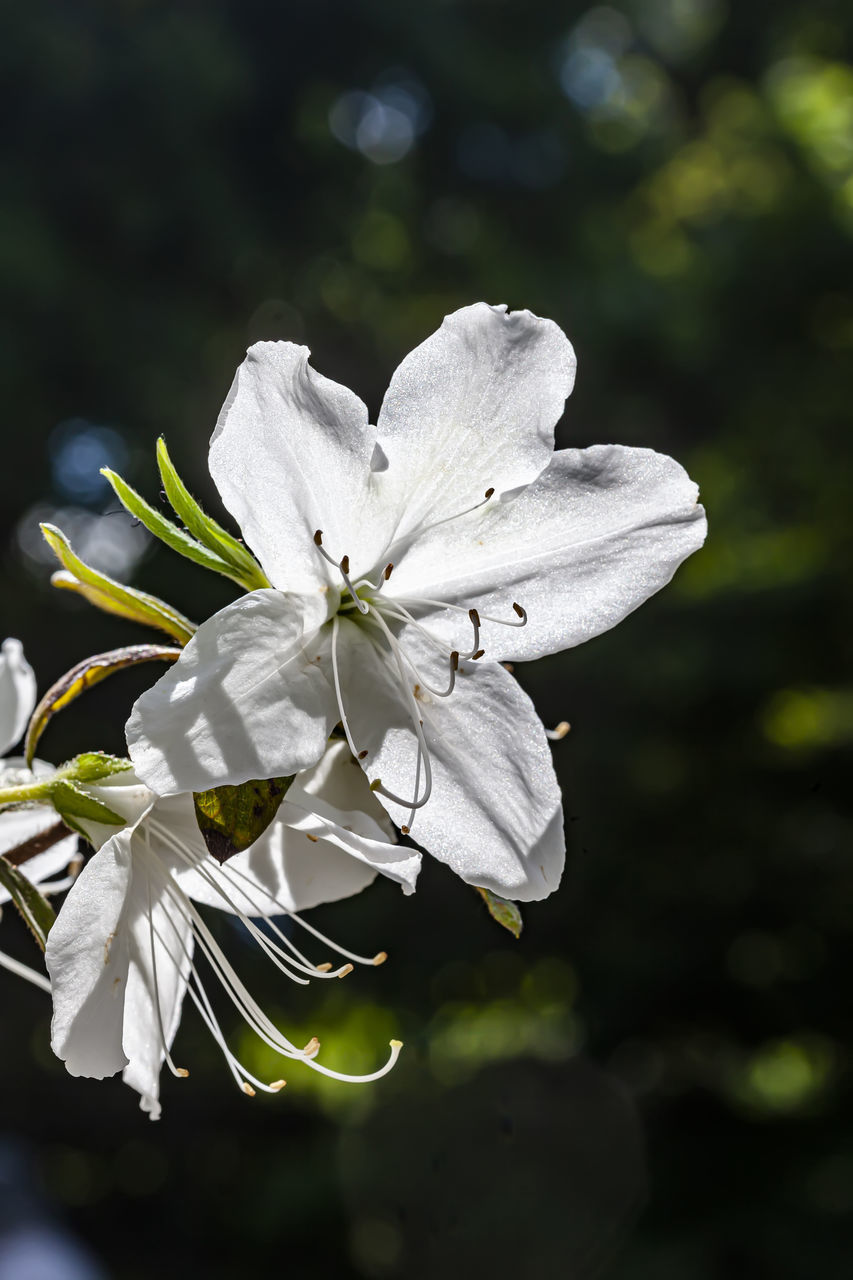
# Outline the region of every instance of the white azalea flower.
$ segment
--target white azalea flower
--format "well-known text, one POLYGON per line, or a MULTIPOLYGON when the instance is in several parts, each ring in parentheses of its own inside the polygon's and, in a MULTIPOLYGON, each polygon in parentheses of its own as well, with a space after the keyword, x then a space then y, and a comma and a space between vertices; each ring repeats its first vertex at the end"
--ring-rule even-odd
MULTIPOLYGON (((62 872, 77 855, 77 837, 72 835, 58 840, 52 839, 59 820, 54 809, 48 805, 35 805, 0 812, 0 855, 5 855, 28 841, 44 842, 45 848, 19 865, 21 872, 34 884, 41 886, 44 892, 56 892, 67 887, 70 881, 51 882, 50 878, 62 872)), ((4 755, 22 736, 35 704, 37 683, 31 667, 25 658, 20 640, 8 638, 0 648, 0 755, 4 755)), ((52 772, 50 766, 36 760, 31 771, 23 758, 9 757, 0 761, 0 786, 22 785, 52 772)), ((50 987, 47 977, 0 951, 0 966, 48 991, 50 987)), ((0 908, 10 900, 10 895, 0 885, 0 908)))
POLYGON ((419 854, 393 845, 386 830, 387 820, 350 760, 345 742, 332 745, 319 765, 293 782, 272 825, 250 849, 219 866, 206 851, 189 794, 159 800, 130 773, 116 774, 88 791, 129 822, 123 829, 85 823, 97 850, 72 888, 48 937, 46 960, 53 992, 52 1046, 71 1074, 102 1078, 122 1070, 124 1080, 141 1094, 141 1107, 155 1119, 160 1115, 159 1076, 164 1060, 175 1075, 187 1075, 172 1059, 171 1048, 187 992, 216 1040, 237 1083, 246 1092, 277 1092, 284 1082, 263 1083, 243 1065, 229 1047, 194 959, 197 946, 214 976, 252 1030, 282 1056, 339 1079, 369 1081, 385 1073, 397 1058, 396 1041, 386 1066, 366 1077, 350 1077, 317 1063, 317 1041, 299 1050, 280 1032, 246 989, 194 904, 193 898, 236 914, 273 965, 296 983, 345 976, 356 963, 379 964, 385 956, 361 957, 331 942, 295 914, 298 910, 360 892, 380 871, 412 891, 419 867, 419 854), (290 935, 300 928, 344 958, 335 966, 311 962, 290 935), (292 930, 273 918, 287 914, 296 925, 292 930))
POLYGON ((502 665, 571 647, 612 627, 667 582, 683 559, 702 544, 706 527, 696 488, 676 461, 648 450, 609 446, 554 452, 554 431, 576 372, 573 348, 554 322, 479 303, 449 316, 438 331, 405 359, 394 375, 374 429, 359 398, 311 369, 307 349, 282 341, 252 346, 226 400, 211 442, 210 468, 221 495, 273 585, 238 599, 202 625, 174 667, 138 700, 128 726, 129 750, 141 777, 161 795, 295 772, 318 760, 331 727, 339 722, 386 810, 405 832, 414 825, 418 842, 470 882, 517 900, 539 899, 557 887, 564 861, 561 800, 543 728, 529 700, 502 665))

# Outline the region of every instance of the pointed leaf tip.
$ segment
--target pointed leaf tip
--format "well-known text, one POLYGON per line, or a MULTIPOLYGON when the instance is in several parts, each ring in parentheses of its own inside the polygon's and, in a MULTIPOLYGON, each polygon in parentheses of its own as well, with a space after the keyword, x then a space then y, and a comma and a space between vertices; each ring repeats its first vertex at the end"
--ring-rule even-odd
POLYGON ((477 891, 482 897, 492 918, 511 933, 516 939, 520 938, 523 926, 522 916, 517 904, 509 900, 504 899, 485 888, 477 887, 477 891))

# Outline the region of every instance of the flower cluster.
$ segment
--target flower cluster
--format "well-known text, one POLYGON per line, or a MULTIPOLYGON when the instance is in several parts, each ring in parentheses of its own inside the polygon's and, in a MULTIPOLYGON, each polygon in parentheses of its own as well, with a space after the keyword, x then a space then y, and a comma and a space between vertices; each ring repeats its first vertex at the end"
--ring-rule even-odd
MULTIPOLYGON (((179 1076, 171 1050, 185 996, 195 1005, 241 1089, 279 1091, 284 1080, 261 1081, 236 1057, 216 1010, 211 979, 259 1038, 284 1058, 349 1081, 321 1064, 317 1039, 297 1049, 248 992, 204 915, 210 907, 237 917, 274 969, 297 983, 343 977, 358 963, 377 964, 326 939, 300 914, 314 905, 358 894, 379 873, 414 891, 423 850, 485 895, 494 913, 548 895, 559 885, 565 853, 561 799, 545 729, 509 665, 569 648, 612 627, 666 583, 706 536, 696 488, 676 461, 648 450, 613 445, 554 451, 554 432, 576 374, 573 348, 554 322, 480 303, 457 312, 403 361, 392 380, 374 427, 356 395, 312 370, 306 349, 284 341, 256 344, 238 371, 210 441, 210 472, 243 542, 212 521, 186 492, 161 441, 157 451, 165 490, 181 524, 172 523, 111 472, 106 473, 127 510, 176 550, 236 583, 238 598, 197 627, 163 600, 114 582, 79 560, 59 529, 44 529, 63 566, 53 580, 103 608, 167 632, 173 645, 136 646, 82 661, 33 708, 36 682, 17 641, 6 640, 0 660, 0 748, 12 748, 29 722, 24 757, 5 760, 0 775, 0 890, 36 922, 49 978, 3 955, 0 962, 50 990, 53 1002, 52 1046, 72 1074, 102 1077, 121 1071, 151 1116, 159 1114, 158 1081, 163 1064, 179 1076), (56 769, 33 758, 35 745, 49 718, 90 683, 130 664, 159 658, 171 665, 134 705, 127 723, 127 760, 90 752, 56 769), (50 879, 79 864, 78 836, 92 851, 80 875, 50 879), (68 891, 55 920, 47 895, 68 891), (336 960, 308 958, 321 943, 336 960)), ((400 1050, 395 1040, 387 1063, 362 1081, 385 1074, 400 1050)))

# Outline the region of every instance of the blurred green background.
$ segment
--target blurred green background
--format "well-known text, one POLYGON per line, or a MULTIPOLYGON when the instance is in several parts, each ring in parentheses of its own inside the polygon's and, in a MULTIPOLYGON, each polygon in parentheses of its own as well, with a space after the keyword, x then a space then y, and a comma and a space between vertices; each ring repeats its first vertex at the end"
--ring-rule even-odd
MULTIPOLYGON (((205 466, 206 440, 246 344, 262 337, 306 341, 318 370, 355 388, 375 413, 395 364, 452 309, 481 298, 555 318, 578 349, 579 377, 558 437, 563 446, 615 441, 674 453, 700 484, 712 533, 672 586, 611 633, 518 673, 547 720, 573 724, 554 752, 566 796, 569 868, 559 894, 527 909, 520 943, 492 923, 475 894, 433 862, 410 900, 388 883, 314 915, 320 926, 354 947, 389 950, 389 964, 328 988, 281 989, 235 932, 221 936, 285 1027, 321 1035, 331 1063, 371 1069, 395 1033, 407 1046, 393 1075, 365 1091, 295 1078, 278 1098, 243 1098, 189 1006, 177 1042, 191 1080, 163 1079, 164 1120, 151 1126, 122 1082, 73 1081, 50 1055, 47 999, 1 974, 0 1151, 22 1196, 88 1247, 105 1276, 243 1276, 272 1265, 297 1277, 615 1276, 616 1280, 848 1277, 853 1269, 853 1101, 850 1078, 853 870, 847 797, 853 726, 849 417, 853 344, 853 11, 829 0, 638 0, 602 6, 544 0, 311 0, 3 2, 0 59, 3 135, 0 157, 0 384, 3 400, 1 633, 21 636, 43 688, 78 658, 145 635, 52 591, 36 522, 51 517, 102 567, 160 593, 200 620, 231 597, 229 586, 148 543, 101 485, 96 468, 108 462, 155 500, 154 440, 161 431, 197 496, 221 514, 205 466)), ((54 760, 93 747, 121 749, 121 726, 147 672, 109 681, 52 724, 41 750, 54 760)), ((29 942, 7 912, 2 945, 24 957, 29 942)))

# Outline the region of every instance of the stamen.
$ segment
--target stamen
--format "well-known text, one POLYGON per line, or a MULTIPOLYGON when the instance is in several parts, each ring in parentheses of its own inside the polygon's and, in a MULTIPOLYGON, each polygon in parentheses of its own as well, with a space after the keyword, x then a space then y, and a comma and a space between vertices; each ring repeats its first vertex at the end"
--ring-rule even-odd
POLYGON ((389 553, 401 545, 405 548, 411 545, 425 534, 447 523, 461 518, 472 513, 487 504, 495 492, 495 487, 490 487, 485 490, 484 498, 470 507, 437 520, 429 524, 425 524, 395 540, 388 549, 389 553))
POLYGON ((331 662, 332 660, 333 682, 342 724, 348 745, 352 754, 359 758, 363 758, 355 745, 350 730, 343 702, 338 666, 337 653, 337 647, 339 624, 338 616, 336 614, 332 621, 331 662))
POLYGON ((545 729, 546 737, 554 742, 562 739, 569 733, 571 727, 568 721, 563 720, 553 729, 545 729))
POLYGON ((413 812, 427 803, 432 791, 432 775, 428 749, 423 732, 422 723, 403 665, 404 655, 396 639, 379 611, 375 610, 371 616, 384 632, 400 676, 402 686, 408 705, 411 721, 418 741, 419 751, 416 775, 415 800, 409 801, 401 798, 383 786, 378 779, 371 783, 371 788, 392 801, 409 809, 413 812), (418 798, 421 759, 423 760, 425 791, 423 797, 418 798))
POLYGON ((389 562, 386 566, 383 572, 383 577, 386 582, 389 579, 394 568, 393 562, 389 562))
POLYGON ((49 994, 51 990, 51 985, 47 976, 40 973, 5 953, 0 952, 0 967, 33 984, 49 994))
MULTIPOLYGON (((152 903, 151 898, 151 884, 149 879, 147 883, 148 891, 148 912, 151 967, 153 983, 153 996, 162 1048, 165 1060, 172 1074, 177 1077, 183 1074, 184 1078, 188 1074, 184 1068, 177 1068, 172 1058, 163 1025, 158 978, 152 903)), ((150 852, 150 829, 145 827, 145 840, 150 852)))
POLYGON ((349 575, 350 564, 348 555, 344 555, 340 561, 336 561, 325 549, 322 544, 322 530, 317 530, 314 535, 314 542, 323 557, 340 572, 353 601, 361 613, 366 615, 370 607, 358 597, 356 590, 351 581, 349 575))

